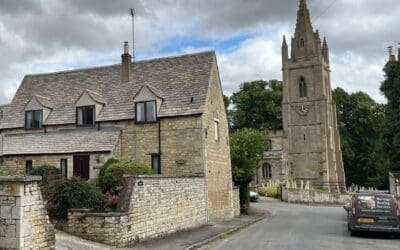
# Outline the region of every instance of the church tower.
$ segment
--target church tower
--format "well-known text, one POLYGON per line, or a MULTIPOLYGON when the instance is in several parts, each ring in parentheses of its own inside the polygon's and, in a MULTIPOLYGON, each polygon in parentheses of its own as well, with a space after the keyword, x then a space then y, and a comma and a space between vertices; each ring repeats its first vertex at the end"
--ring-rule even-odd
POLYGON ((283 95, 282 109, 283 115, 283 127, 287 140, 286 154, 288 162, 288 169, 287 178, 297 180, 309 180, 317 187, 322 187, 334 191, 345 191, 345 177, 340 146, 340 139, 337 127, 336 112, 335 104, 332 99, 330 75, 329 52, 328 44, 325 37, 322 43, 318 30, 314 32, 312 25, 309 11, 305 0, 301 0, 297 16, 297 22, 294 37, 291 38, 291 49, 289 58, 289 49, 285 37, 283 37, 282 51, 283 95))

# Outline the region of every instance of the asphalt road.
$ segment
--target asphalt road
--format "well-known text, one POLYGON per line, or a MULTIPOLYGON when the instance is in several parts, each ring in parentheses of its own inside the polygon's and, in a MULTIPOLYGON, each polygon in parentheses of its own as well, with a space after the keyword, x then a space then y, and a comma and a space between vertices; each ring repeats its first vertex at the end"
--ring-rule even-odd
POLYGON ((376 235, 366 234, 356 237, 351 237, 347 231, 346 218, 346 213, 342 207, 322 206, 311 206, 285 203, 273 200, 264 200, 251 204, 255 207, 268 210, 272 214, 270 218, 262 221, 239 232, 238 233, 202 248, 207 249, 251 250, 260 249, 285 250, 311 250, 316 249, 331 250, 368 250, 372 249, 387 250, 400 250, 400 239, 390 237, 390 235, 376 235))

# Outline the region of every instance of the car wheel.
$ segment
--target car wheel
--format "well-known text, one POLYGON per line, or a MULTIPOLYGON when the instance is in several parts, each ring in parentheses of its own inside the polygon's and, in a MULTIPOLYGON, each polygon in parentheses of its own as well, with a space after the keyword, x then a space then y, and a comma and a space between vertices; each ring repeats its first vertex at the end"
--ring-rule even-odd
POLYGON ((357 236, 357 232, 350 229, 350 235, 353 236, 357 236))

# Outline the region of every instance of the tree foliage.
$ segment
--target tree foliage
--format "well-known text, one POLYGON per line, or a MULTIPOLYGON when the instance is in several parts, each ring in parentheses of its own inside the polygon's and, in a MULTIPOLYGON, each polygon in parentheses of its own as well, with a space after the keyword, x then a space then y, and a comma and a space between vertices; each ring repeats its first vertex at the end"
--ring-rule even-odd
POLYGON ((336 88, 333 92, 333 98, 336 102, 338 121, 338 126, 341 138, 341 147, 346 176, 346 184, 353 184, 364 185, 381 188, 385 188, 387 184, 388 163, 383 148, 382 129, 385 119, 385 106, 377 103, 365 93, 360 92, 349 94, 344 90, 340 88, 336 88))
POLYGON ((231 159, 232 165, 233 177, 235 184, 240 186, 240 197, 241 209, 243 213, 247 213, 249 201, 249 189, 248 187, 254 176, 255 171, 257 168, 264 152, 268 151, 270 145, 267 140, 267 136, 266 132, 257 131, 257 130, 246 128, 245 129, 239 130, 232 134, 230 138, 231 159))
POLYGON ((240 90, 232 95, 230 99, 234 107, 230 115, 231 117, 234 129, 252 128, 258 130, 277 130, 282 128, 281 101, 282 103, 282 82, 275 80, 266 81, 258 80, 259 81, 246 82, 240 85, 240 90))
POLYGON ((391 166, 391 170, 400 172, 400 60, 387 63, 384 69, 385 75, 385 79, 380 88, 383 93, 387 99, 386 118, 386 122, 384 128, 384 139, 385 143, 384 147, 390 161, 391 166))

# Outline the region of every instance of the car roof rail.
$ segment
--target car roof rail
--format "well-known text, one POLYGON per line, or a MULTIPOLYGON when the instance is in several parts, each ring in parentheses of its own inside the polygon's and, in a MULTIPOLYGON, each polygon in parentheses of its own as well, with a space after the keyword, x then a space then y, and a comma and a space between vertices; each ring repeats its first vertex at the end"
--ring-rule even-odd
POLYGON ((375 190, 371 191, 367 190, 358 190, 360 191, 356 191, 356 193, 375 194, 390 194, 390 191, 388 190, 375 190))

